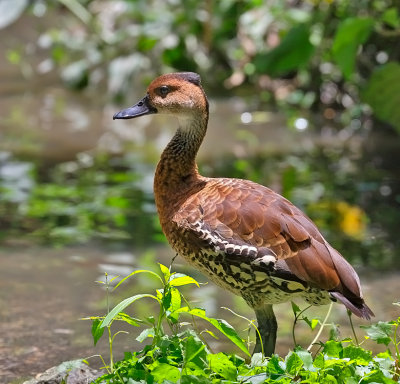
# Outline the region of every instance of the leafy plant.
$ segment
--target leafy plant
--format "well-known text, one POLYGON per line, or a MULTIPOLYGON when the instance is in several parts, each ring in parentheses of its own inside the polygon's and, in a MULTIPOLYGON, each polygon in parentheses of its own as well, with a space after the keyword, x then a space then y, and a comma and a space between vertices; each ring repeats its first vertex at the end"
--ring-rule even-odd
MULTIPOLYGON (((380 383, 389 384, 399 382, 399 350, 398 331, 400 324, 400 318, 395 321, 377 324, 366 327, 369 338, 395 348, 395 360, 389 350, 375 356, 369 351, 347 339, 342 341, 331 339, 325 342, 318 341, 322 349, 314 355, 298 346, 284 357, 276 355, 266 359, 260 354, 254 354, 251 358, 246 345, 233 328, 223 320, 211 318, 201 308, 192 308, 179 289, 186 285, 200 285, 197 281, 186 275, 174 272, 160 263, 161 274, 146 270, 138 270, 133 272, 118 283, 117 287, 131 277, 143 273, 153 275, 160 285, 155 294, 138 294, 123 300, 104 316, 90 318, 93 322, 92 333, 95 344, 102 337, 104 329, 108 329, 110 348, 110 363, 106 364, 103 359, 107 373, 96 380, 96 383, 139 383, 143 384, 152 383, 210 384, 227 383, 257 384, 266 383, 337 383, 341 384, 370 383, 380 383), (112 356, 114 338, 119 332, 112 334, 111 327, 116 320, 135 326, 143 325, 147 327, 136 338, 141 342, 152 340, 140 350, 126 352, 124 359, 114 362, 112 356), (195 318, 203 319, 222 333, 242 351, 247 359, 231 354, 212 352, 203 337, 204 332, 216 337, 210 330, 200 331, 195 318), (147 298, 156 302, 159 309, 158 315, 140 319, 129 316, 125 311, 135 301, 147 298), (191 319, 191 322, 182 321, 181 316, 191 319)), ((296 318, 295 323, 299 320, 305 321, 313 329, 318 325, 318 320, 307 318, 299 307, 293 303, 292 307, 296 318)), ((330 311, 322 324, 324 326, 330 311)), ((108 290, 109 284, 106 280, 105 284, 108 290)))
MULTIPOLYGON (((207 76, 208 83, 220 92, 219 84, 223 83, 230 89, 247 83, 260 89, 260 99, 278 104, 287 112, 288 117, 299 116, 312 120, 308 109, 319 109, 319 114, 327 120, 333 120, 346 127, 357 120, 362 128, 371 125, 370 110, 363 102, 369 103, 377 117, 399 129, 397 83, 389 80, 399 78, 398 69, 394 70, 399 56, 399 48, 396 42, 400 34, 400 20, 398 4, 395 0, 366 1, 354 2, 343 0, 328 1, 324 0, 288 2, 271 0, 221 1, 207 1, 179 0, 171 2, 156 0, 151 5, 145 0, 115 0, 112 6, 99 0, 60 0, 50 3, 41 2, 30 7, 28 1, 20 0, 4 8, 0 20, 0 28, 8 25, 21 15, 25 8, 36 15, 55 14, 63 23, 56 23, 43 32, 37 42, 37 49, 47 52, 46 68, 55 72, 58 68, 64 82, 74 89, 97 88, 101 83, 110 96, 120 97, 128 93, 131 78, 152 76, 172 69, 197 71, 207 76), (366 86, 365 98, 360 98, 366 86), (381 95, 382 81, 386 84, 381 95)), ((18 48, 11 48, 7 53, 8 60, 24 68, 30 65, 29 54, 18 48)))

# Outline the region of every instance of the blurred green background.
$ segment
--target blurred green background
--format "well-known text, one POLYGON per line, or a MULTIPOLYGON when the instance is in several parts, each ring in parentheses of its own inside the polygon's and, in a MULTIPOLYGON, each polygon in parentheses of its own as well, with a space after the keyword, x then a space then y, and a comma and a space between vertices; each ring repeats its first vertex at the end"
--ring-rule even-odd
MULTIPOLYGON (((398 300, 398 286, 387 286, 387 294, 372 284, 398 280, 400 237, 400 2, 393 0, 58 0, 58 1, 0 0, 0 257, 2 262, 0 279, 9 288, 1 294, 0 328, 8 329, 15 324, 15 303, 22 303, 20 316, 32 305, 31 292, 48 292, 52 310, 40 307, 39 314, 70 305, 75 308, 59 318, 60 323, 68 316, 72 334, 62 351, 71 355, 91 341, 82 342, 82 332, 75 330, 74 320, 102 304, 83 307, 68 295, 77 295, 68 288, 64 290, 67 303, 50 300, 53 286, 77 287, 84 281, 86 291, 92 288, 96 274, 113 267, 118 275, 134 267, 169 259, 173 254, 166 245, 158 223, 152 195, 153 169, 163 147, 172 135, 176 122, 167 117, 156 116, 133 121, 113 121, 111 116, 120 109, 136 102, 156 75, 172 71, 194 71, 200 73, 211 104, 209 133, 199 155, 199 164, 203 175, 248 178, 270 187, 287 197, 312 217, 327 238, 365 276, 367 296, 378 295, 372 306, 377 314, 390 316, 390 302, 398 300), (55 267, 66 280, 53 281, 55 267)), ((37 346, 38 350, 26 352, 26 344, 0 338, 0 363, 18 359, 20 348, 34 358, 25 372, 37 371, 44 352, 60 333, 37 346)), ((96 292, 80 299, 90 303, 100 300, 96 292)), ((14 330, 19 335, 27 323, 14 330)), ((3 373, 12 377, 19 370, 3 373)))

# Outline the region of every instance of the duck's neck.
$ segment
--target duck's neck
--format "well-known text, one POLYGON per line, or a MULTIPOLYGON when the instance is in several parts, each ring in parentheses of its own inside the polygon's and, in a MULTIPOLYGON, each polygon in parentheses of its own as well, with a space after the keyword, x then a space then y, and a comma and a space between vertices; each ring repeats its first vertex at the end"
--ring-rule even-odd
POLYGON ((198 171, 196 163, 196 155, 203 140, 207 129, 208 115, 198 113, 186 119, 181 119, 180 126, 162 154, 156 169, 154 184, 154 189, 156 204, 159 212, 166 209, 174 203, 179 197, 179 195, 186 195, 190 189, 198 182, 200 177, 198 171))

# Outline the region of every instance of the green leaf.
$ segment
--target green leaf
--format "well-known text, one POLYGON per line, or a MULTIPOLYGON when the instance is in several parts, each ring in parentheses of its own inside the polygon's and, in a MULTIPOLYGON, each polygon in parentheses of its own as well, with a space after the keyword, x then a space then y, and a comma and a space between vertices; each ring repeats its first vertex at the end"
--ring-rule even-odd
MULTIPOLYGON (((201 368, 194 363, 192 362, 188 362, 190 363, 185 364, 184 368, 181 373, 187 376, 209 377, 209 370, 207 364, 206 365, 202 364, 205 368, 201 368)), ((205 362, 207 362, 206 359, 205 362)))
POLYGON ((156 277, 163 283, 163 282, 160 276, 156 273, 152 271, 148 270, 136 270, 121 280, 114 288, 115 289, 126 280, 132 276, 133 276, 137 274, 143 273, 147 273, 152 275, 156 277))
POLYGON ((391 337, 393 334, 393 324, 390 322, 385 322, 379 321, 378 323, 368 326, 361 326, 361 328, 365 329, 369 338, 370 338, 375 341, 379 344, 383 344, 387 346, 391 341, 391 337))
POLYGON ((349 79, 354 72, 356 57, 359 46, 365 42, 368 38, 373 29, 374 21, 372 18, 361 18, 346 18, 339 26, 335 35, 332 47, 332 51, 333 57, 341 70, 345 78, 349 79))
POLYGON ((217 354, 209 354, 207 357, 210 367, 213 371, 217 373, 224 378, 228 380, 236 380, 237 376, 237 368, 224 353, 221 352, 217 354))
POLYGON ((331 357, 340 357, 340 353, 342 352, 343 348, 341 343, 333 340, 328 340, 324 345, 323 352, 327 355, 331 357))
POLYGON ((115 319, 116 320, 123 321, 128 324, 138 327, 142 321, 139 319, 134 318, 127 314, 123 312, 120 312, 115 319))
POLYGON ((167 310, 167 315, 170 320, 174 323, 177 323, 179 319, 179 312, 177 312, 181 307, 181 296, 179 290, 171 286, 170 290, 171 298, 169 307, 167 310))
POLYGON ((164 276, 165 282, 167 283, 169 281, 170 277, 170 272, 169 268, 168 268, 164 265, 160 263, 159 264, 160 269, 164 276))
POLYGON ((314 367, 319 368, 324 368, 325 364, 325 360, 323 354, 319 353, 315 358, 313 363, 314 367))
POLYGON ((315 47, 310 43, 310 32, 308 24, 299 24, 291 29, 282 40, 280 44, 277 47, 266 53, 261 53, 255 56, 254 60, 254 64, 258 73, 264 73, 274 77, 284 75, 294 70, 297 70, 306 66, 314 52, 315 47))
POLYGON ((190 362, 194 363, 197 366, 201 368, 205 368, 205 365, 207 357, 207 353, 205 349, 205 345, 198 339, 193 336, 189 336, 186 340, 184 344, 184 356, 185 366, 190 362))
POLYGON ((363 101, 369 104, 372 108, 376 117, 393 125, 394 128, 400 133, 400 63, 390 62, 374 71, 368 82, 367 86, 361 95, 363 101))
POLYGON ((304 316, 303 315, 302 320, 306 322, 311 329, 314 330, 316 326, 317 326, 319 322, 318 319, 311 319, 311 321, 308 317, 304 316))
POLYGON ((270 374, 276 375, 280 375, 284 374, 284 370, 282 368, 279 363, 280 363, 279 358, 276 356, 278 355, 273 355, 268 362, 266 371, 270 374))
POLYGON ((209 384, 213 382, 209 379, 205 377, 190 375, 183 375, 181 379, 181 384, 209 384))
POLYGON ((311 353, 306 350, 297 350, 296 353, 302 361, 305 368, 310 371, 314 371, 315 369, 313 365, 313 361, 311 353))
POLYGON ((386 23, 388 25, 393 28, 397 28, 400 27, 400 19, 398 9, 394 7, 390 7, 392 8, 387 9, 382 16, 382 22, 386 23))
POLYGON ((169 283, 170 286, 181 286, 190 284, 194 284, 198 286, 199 288, 199 285, 197 281, 191 277, 189 276, 181 276, 174 278, 174 274, 172 274, 169 283))
POLYGON ((302 368, 303 364, 303 363, 302 359, 298 356, 296 352, 292 352, 287 355, 285 362, 286 360, 286 370, 289 374, 293 375, 297 375, 298 371, 302 368))
POLYGON ((235 331, 233 327, 224 320, 220 319, 216 319, 207 317, 204 310, 196 308, 189 311, 191 315, 199 317, 209 322, 222 333, 238 347, 245 353, 249 356, 251 356, 245 344, 235 331))
POLYGON ((360 347, 350 345, 344 348, 343 349, 343 353, 342 357, 344 358, 348 358, 351 360, 355 361, 357 365, 368 365, 371 361, 372 357, 372 353, 360 347))
POLYGON ((291 304, 294 315, 295 315, 301 311, 301 310, 297 304, 295 304, 292 300, 291 304))
POLYGON ((389 378, 385 377, 384 373, 381 371, 376 370, 372 372, 366 377, 364 378, 363 379, 362 383, 364 384, 369 383, 373 384, 371 383, 377 384, 375 383, 384 384, 394 384, 398 381, 395 381, 389 378))
POLYGON ((337 381, 335 377, 329 374, 327 374, 324 378, 322 382, 321 380, 321 383, 328 384, 337 384, 337 381))
POLYGON ((113 308, 102 321, 100 325, 101 328, 109 326, 114 320, 118 314, 124 310, 125 308, 137 300, 143 298, 148 297, 152 298, 157 301, 158 301, 156 297, 152 295, 148 294, 140 294, 133 296, 126 299, 122 301, 113 308))
POLYGON ((157 361, 151 366, 155 366, 154 367, 151 371, 152 376, 153 375, 156 382, 163 383, 165 379, 166 380, 169 380, 175 383, 179 380, 180 376, 180 370, 176 367, 169 364, 163 363, 159 363, 161 362, 157 361))
POLYGON ((155 332, 154 328, 146 328, 148 329, 144 329, 136 338, 137 341, 142 342, 147 338, 153 338, 155 334, 155 332))
POLYGON ((98 341, 101 337, 103 335, 104 331, 105 328, 103 328, 99 325, 101 325, 101 320, 99 319, 94 319, 92 323, 92 327, 91 332, 93 337, 94 345, 96 345, 98 341))

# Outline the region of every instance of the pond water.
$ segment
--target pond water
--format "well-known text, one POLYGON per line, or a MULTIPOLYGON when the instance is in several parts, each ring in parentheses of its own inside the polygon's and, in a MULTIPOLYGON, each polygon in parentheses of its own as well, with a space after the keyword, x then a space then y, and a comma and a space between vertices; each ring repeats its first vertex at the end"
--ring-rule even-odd
MULTIPOLYGON (((211 99, 211 117, 209 131, 199 156, 204 172, 211 175, 234 171, 239 174, 260 176, 263 172, 278 175, 266 178, 277 191, 284 190, 287 176, 295 169, 294 176, 300 178, 307 174, 309 165, 325 167, 325 162, 337 159, 335 166, 324 168, 325 176, 316 177, 318 182, 304 181, 305 187, 292 191, 292 198, 300 203, 318 200, 323 193, 336 194, 346 192, 342 195, 363 204, 371 222, 361 244, 364 248, 354 248, 355 241, 337 242, 349 257, 353 257, 362 279, 366 298, 379 319, 387 320, 399 316, 399 309, 391 304, 399 299, 400 277, 398 272, 371 271, 361 265, 375 262, 363 259, 363 249, 373 249, 393 261, 399 246, 398 240, 400 180, 399 174, 400 154, 399 138, 388 130, 369 132, 354 132, 350 128, 337 131, 335 127, 326 126, 322 129, 287 129, 284 117, 270 111, 259 111, 250 103, 239 98, 211 99), (331 179, 339 179, 348 178, 331 189, 325 185, 331 179), (328 156, 316 158, 310 155, 317 149, 328 156), (384 248, 374 242, 376 237, 383 239, 384 248), (281 160, 268 163, 266 159, 276 157, 281 160), (248 158, 253 159, 250 163, 235 161, 248 158)), ((136 268, 150 268, 157 271, 157 262, 168 264, 174 255, 169 247, 149 244, 145 249, 123 243, 96 243, 66 248, 40 247, 22 238, 7 238, 0 250, 0 383, 33 375, 65 360, 101 354, 108 357, 105 339, 93 346, 90 333, 90 322, 78 320, 84 316, 105 314, 105 292, 96 281, 103 278, 105 273, 125 276, 136 268)), ((172 118, 158 116, 132 121, 112 122, 112 115, 122 107, 108 104, 102 97, 94 97, 94 93, 82 94, 67 91, 51 77, 24 79, 18 69, 0 58, 0 181, 16 192, 13 196, 17 203, 26 199, 35 180, 31 176, 37 164, 43 169, 80 157, 83 162, 98 150, 121 156, 128 149, 135 152, 136 166, 142 169, 141 188, 150 194, 154 165, 161 150, 171 136, 176 123, 172 118)), ((187 294, 211 315, 225 318, 241 330, 247 325, 220 307, 226 306, 243 315, 252 318, 252 312, 241 300, 208 284, 198 289, 190 289, 187 294)), ((279 325, 277 352, 283 354, 292 347, 291 334, 292 313, 289 303, 276 308, 279 325)), ((114 301, 136 293, 154 291, 154 282, 140 277, 112 295, 114 301)), ((343 306, 335 305, 331 321, 341 323, 342 337, 350 335, 343 306)), ((139 331, 135 329, 129 337, 121 337, 116 343, 117 357, 132 346, 139 331)), ((23 39, 28 28, 20 29, 16 26, 8 30, 9 38, 0 39, 0 52, 13 38, 23 39)), ((174 265, 177 271, 187 273, 204 282, 205 278, 178 259, 174 265)), ((149 314, 148 303, 135 305, 135 315, 149 314)), ((140 98, 145 90, 142 85, 132 92, 130 104, 140 98)), ((216 350, 232 348, 221 339, 210 343, 216 350)), ((311 341, 308 332, 300 332, 299 341, 305 346, 311 341)), ((327 308, 323 307, 310 312, 323 317, 327 308)), ((96 366, 100 365, 99 359, 94 358, 89 361, 96 366)), ((315 206, 317 214, 324 206, 315 206)))

